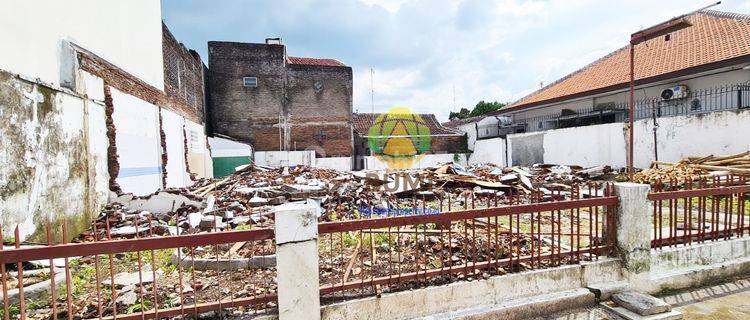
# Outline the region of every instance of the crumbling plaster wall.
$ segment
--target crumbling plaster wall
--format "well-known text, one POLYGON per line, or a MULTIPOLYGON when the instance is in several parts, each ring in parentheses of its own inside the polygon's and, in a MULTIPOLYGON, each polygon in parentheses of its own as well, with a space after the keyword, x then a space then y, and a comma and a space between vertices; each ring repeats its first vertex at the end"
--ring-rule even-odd
MULTIPOLYGON (((8 235, 18 223, 22 238, 34 236, 41 241, 42 227, 48 222, 55 226, 63 219, 69 220, 71 233, 77 232, 90 221, 91 215, 106 203, 108 194, 108 175, 106 169, 106 139, 104 123, 104 108, 102 103, 61 88, 26 80, 5 71, 0 71, 0 212, 3 234, 8 235)), ((54 227, 55 233, 59 232, 59 228, 54 227)))

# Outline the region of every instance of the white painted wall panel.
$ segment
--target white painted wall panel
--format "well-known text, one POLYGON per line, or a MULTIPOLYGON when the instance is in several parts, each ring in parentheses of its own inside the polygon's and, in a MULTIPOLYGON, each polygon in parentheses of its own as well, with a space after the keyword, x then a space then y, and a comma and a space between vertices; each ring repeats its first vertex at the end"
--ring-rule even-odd
POLYGON ((505 152, 506 145, 505 140, 501 138, 476 140, 474 152, 471 155, 469 159, 469 164, 483 164, 490 163, 501 166, 506 166, 506 150, 505 152))
POLYGON ((184 119, 175 113, 166 109, 162 109, 162 127, 166 136, 167 152, 167 164, 166 168, 167 174, 167 187, 184 187, 188 180, 185 164, 184 135, 183 127, 184 123, 184 119))
POLYGON ((299 165, 314 166, 316 159, 314 150, 305 150, 303 151, 256 151, 254 154, 254 159, 256 164, 265 166, 278 167, 299 165))
MULTIPOLYGON (((462 165, 466 165, 467 161, 465 154, 458 154, 457 160, 455 154, 426 154, 418 158, 418 160, 414 161, 409 169, 426 168, 430 168, 445 163, 450 163, 454 161, 462 165)), ((382 170, 389 169, 388 164, 374 156, 367 156, 365 159, 365 170, 382 170)))
POLYGON ((343 171, 351 171, 352 157, 329 157, 327 158, 316 158, 314 166, 320 168, 325 168, 338 170, 343 171))
POLYGON ((152 193, 161 187, 161 150, 158 126, 158 108, 149 103, 111 88, 114 109, 113 118, 116 130, 116 142, 120 167, 120 171, 116 180, 122 188, 123 192, 141 195, 152 193))
POLYGON ((245 156, 252 157, 252 148, 250 145, 219 137, 209 137, 208 139, 211 150, 211 156, 216 157, 226 157, 245 156))
MULTIPOLYGON (((213 167, 207 147, 207 139, 204 126, 185 119, 185 134, 188 139, 188 160, 190 172, 196 174, 197 178, 209 178, 213 177, 213 167)), ((186 183, 193 183, 189 180, 186 180, 186 183)))
POLYGON ((625 136, 622 123, 605 124, 552 130, 545 131, 544 142, 544 162, 550 164, 579 165, 585 167, 590 167, 602 165, 609 165, 617 168, 626 166, 625 147, 625 136))

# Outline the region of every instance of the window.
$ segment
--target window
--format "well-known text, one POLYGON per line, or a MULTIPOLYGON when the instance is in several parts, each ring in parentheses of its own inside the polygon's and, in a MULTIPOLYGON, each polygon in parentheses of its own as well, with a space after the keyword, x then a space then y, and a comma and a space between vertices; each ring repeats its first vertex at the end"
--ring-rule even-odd
POLYGON ((257 77, 243 77, 243 86, 246 87, 257 87, 257 82, 258 84, 257 77))

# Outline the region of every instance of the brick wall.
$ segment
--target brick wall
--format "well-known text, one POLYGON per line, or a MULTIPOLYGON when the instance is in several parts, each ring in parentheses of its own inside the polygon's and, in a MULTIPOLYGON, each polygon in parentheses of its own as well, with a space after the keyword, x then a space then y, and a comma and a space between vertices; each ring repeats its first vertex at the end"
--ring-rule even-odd
POLYGON ((284 45, 223 42, 209 42, 209 57, 210 119, 213 132, 222 134, 251 143, 256 150, 261 151, 316 149, 319 156, 351 156, 352 70, 348 66, 320 66, 288 64, 286 60, 286 51, 284 45), (257 77, 257 87, 244 87, 242 77, 257 77))
POLYGON ((189 50, 176 40, 163 22, 162 24, 163 33, 164 81, 164 92, 169 96, 179 100, 186 105, 192 107, 203 120, 204 118, 205 103, 204 84, 204 65, 198 53, 193 50, 189 50))
POLYGON ((468 151, 467 140, 466 136, 465 135, 461 136, 436 136, 431 138, 430 153, 462 153, 468 151))

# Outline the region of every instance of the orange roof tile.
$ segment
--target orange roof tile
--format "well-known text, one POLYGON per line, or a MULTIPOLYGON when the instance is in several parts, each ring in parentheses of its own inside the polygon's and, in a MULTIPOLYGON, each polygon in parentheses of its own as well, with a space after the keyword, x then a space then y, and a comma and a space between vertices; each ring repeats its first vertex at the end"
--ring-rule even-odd
MULTIPOLYGON (((688 69, 735 58, 741 58, 750 62, 750 15, 706 10, 686 16, 691 26, 671 33, 669 42, 663 37, 656 37, 635 46, 635 79, 646 81, 652 78, 688 69)), ((496 113, 502 113, 526 107, 563 100, 595 91, 629 84, 629 47, 626 46, 528 95, 496 113)))

